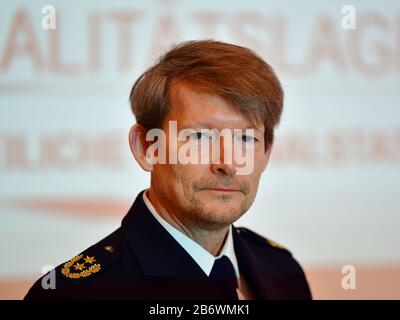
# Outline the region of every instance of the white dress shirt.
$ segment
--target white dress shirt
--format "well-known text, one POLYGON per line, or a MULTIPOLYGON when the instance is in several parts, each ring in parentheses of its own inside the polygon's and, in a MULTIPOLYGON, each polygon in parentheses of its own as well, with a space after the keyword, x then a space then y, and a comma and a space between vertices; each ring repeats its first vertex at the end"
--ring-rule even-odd
POLYGON ((143 194, 143 199, 147 207, 154 217, 185 250, 201 268, 207 276, 209 276, 215 261, 217 259, 224 255, 228 257, 234 268, 238 281, 239 287, 237 290, 238 296, 240 300, 244 300, 245 298, 242 292, 244 287, 246 291, 246 286, 240 274, 237 260, 234 248, 232 233, 232 225, 230 226, 226 240, 220 253, 217 257, 214 256, 199 244, 195 241, 170 224, 163 218, 160 216, 151 203, 147 195, 148 190, 147 188, 143 194))

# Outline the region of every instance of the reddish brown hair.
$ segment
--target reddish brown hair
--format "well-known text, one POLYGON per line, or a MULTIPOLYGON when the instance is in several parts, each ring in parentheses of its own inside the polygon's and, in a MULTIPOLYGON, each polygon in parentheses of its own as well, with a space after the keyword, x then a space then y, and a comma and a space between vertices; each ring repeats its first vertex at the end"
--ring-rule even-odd
POLYGON ((138 123, 148 129, 161 128, 164 120, 170 109, 170 89, 172 81, 177 80, 186 82, 202 93, 215 94, 223 98, 229 102, 255 126, 263 125, 265 129, 265 150, 269 147, 274 138, 274 128, 279 123, 283 107, 283 91, 279 81, 272 68, 262 59, 250 49, 222 42, 210 40, 202 40, 200 41, 187 41, 175 46, 169 51, 159 58, 156 64, 151 67, 138 78, 134 84, 130 94, 130 102, 132 110, 138 123))

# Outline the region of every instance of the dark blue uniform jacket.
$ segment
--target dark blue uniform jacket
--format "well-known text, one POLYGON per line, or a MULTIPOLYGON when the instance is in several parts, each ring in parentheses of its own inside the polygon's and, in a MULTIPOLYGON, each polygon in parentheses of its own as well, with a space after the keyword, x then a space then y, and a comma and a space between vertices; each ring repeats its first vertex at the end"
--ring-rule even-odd
MULTIPOLYGON (((42 282, 48 281, 42 278, 36 282, 26 295, 25 299, 221 299, 220 293, 207 276, 192 258, 152 215, 143 201, 143 190, 137 197, 128 213, 124 218, 120 228, 76 257, 57 267, 53 273, 56 277, 56 289, 43 289, 42 282)), ((311 294, 303 271, 290 252, 271 241, 245 228, 233 226, 233 241, 240 272, 245 279, 256 299, 311 299, 311 294)))

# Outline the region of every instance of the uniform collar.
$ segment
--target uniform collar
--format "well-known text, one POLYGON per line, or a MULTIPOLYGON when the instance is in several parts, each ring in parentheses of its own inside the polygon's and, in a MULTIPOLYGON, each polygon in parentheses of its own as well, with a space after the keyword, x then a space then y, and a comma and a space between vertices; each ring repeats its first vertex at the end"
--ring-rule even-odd
POLYGON ((148 188, 143 193, 143 200, 150 212, 159 223, 186 251, 201 268, 208 277, 216 260, 224 255, 229 258, 233 265, 236 273, 237 278, 239 278, 239 271, 238 264, 234 248, 232 232, 232 224, 229 228, 228 234, 220 254, 216 257, 210 253, 195 241, 170 224, 163 218, 157 212, 147 196, 148 188))
POLYGON ((174 276, 177 272, 182 256, 182 250, 177 250, 176 245, 176 241, 169 236, 153 217, 144 203, 142 198, 143 190, 136 198, 127 215, 123 218, 121 226, 123 232, 137 258, 139 264, 145 276, 170 277, 174 276))
MULTIPOLYGON (((209 280, 208 276, 203 270, 177 241, 166 230, 157 220, 150 211, 143 199, 143 190, 136 198, 131 208, 122 221, 121 229, 131 248, 144 275, 153 279, 195 280, 197 291, 199 291, 199 296, 203 297, 204 292, 209 299, 222 298, 214 286, 209 280)), ((280 271, 274 270, 270 271, 266 270, 266 265, 261 262, 257 254, 254 250, 239 234, 239 230, 233 225, 231 227, 234 249, 241 272, 249 281, 254 287, 254 292, 256 296, 262 299, 271 298, 278 298, 273 285, 274 281, 267 273, 280 271)))

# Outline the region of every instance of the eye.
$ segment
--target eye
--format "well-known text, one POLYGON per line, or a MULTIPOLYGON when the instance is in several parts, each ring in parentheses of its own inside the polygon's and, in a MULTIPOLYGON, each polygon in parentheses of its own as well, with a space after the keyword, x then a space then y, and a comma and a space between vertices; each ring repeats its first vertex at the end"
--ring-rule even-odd
POLYGON ((246 142, 246 143, 258 141, 256 138, 248 135, 243 135, 241 136, 242 142, 246 142))
POLYGON ((190 139, 195 140, 200 140, 206 136, 201 132, 196 132, 190 135, 190 139))

